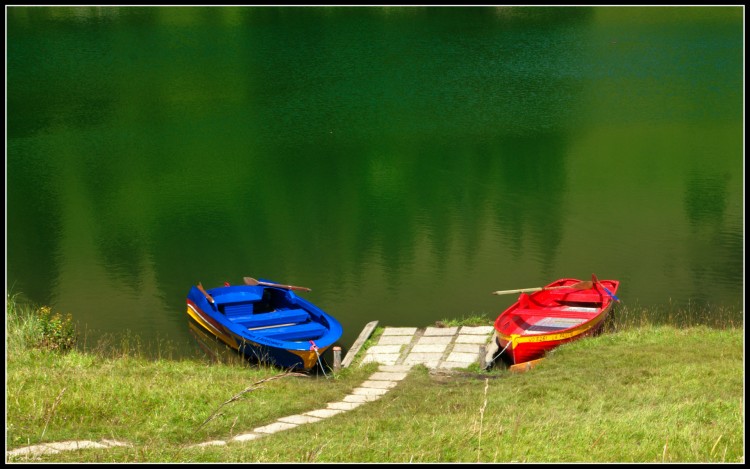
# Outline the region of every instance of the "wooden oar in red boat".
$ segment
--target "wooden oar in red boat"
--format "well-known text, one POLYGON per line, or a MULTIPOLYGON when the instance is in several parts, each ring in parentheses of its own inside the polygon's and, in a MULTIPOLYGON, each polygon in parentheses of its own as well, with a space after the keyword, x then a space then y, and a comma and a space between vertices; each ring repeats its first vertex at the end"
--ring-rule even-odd
POLYGON ((261 285, 266 286, 278 287, 290 290, 311 291, 311 289, 306 287, 302 287, 289 285, 275 284, 277 283, 262 282, 250 277, 244 277, 244 282, 246 285, 255 286, 261 285))
POLYGON ((552 287, 537 287, 520 289, 497 291, 491 293, 494 295, 512 294, 514 293, 531 292, 547 290, 567 289, 580 290, 591 289, 593 286, 593 281, 582 281, 569 285, 560 286, 552 287))
POLYGON ((592 282, 598 284, 614 301, 619 302, 620 302, 619 298, 616 296, 600 282, 596 276, 592 272, 592 282))

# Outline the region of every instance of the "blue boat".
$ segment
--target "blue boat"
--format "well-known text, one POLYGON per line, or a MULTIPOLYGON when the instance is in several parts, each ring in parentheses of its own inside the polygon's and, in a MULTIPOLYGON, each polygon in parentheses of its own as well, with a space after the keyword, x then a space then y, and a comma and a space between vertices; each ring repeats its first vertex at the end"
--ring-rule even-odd
POLYGON ((245 276, 243 285, 226 285, 206 290, 200 283, 190 288, 187 298, 187 313, 201 327, 252 361, 271 364, 282 368, 309 371, 320 362, 320 356, 342 336, 343 328, 337 320, 312 303, 297 295, 294 291, 310 291, 310 288, 278 284, 265 279, 258 280, 245 276))

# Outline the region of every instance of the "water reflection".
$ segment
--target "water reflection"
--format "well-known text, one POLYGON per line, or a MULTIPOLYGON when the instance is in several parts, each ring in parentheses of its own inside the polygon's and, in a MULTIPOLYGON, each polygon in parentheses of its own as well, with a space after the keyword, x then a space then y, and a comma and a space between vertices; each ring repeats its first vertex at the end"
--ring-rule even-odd
POLYGON ((687 176, 685 195, 685 209, 692 228, 699 229, 703 226, 708 227, 721 225, 723 221, 725 208, 727 204, 729 175, 706 172, 693 171, 687 176))
POLYGON ((37 302, 54 304, 95 328, 188 336, 181 311, 190 284, 235 282, 247 275, 313 286, 311 299, 343 321, 349 343, 372 318, 393 325, 421 325, 474 312, 494 314, 502 307, 489 291, 545 284, 558 277, 597 275, 622 280, 623 297, 658 304, 670 296, 709 303, 739 303, 743 268, 741 104, 742 16, 727 13, 709 24, 694 10, 676 19, 667 8, 636 15, 631 9, 545 8, 37 8, 13 8, 8 10, 8 276, 12 284, 37 302))
POLYGON ((744 275, 742 238, 738 229, 728 229, 729 225, 736 224, 739 229, 738 220, 727 223, 725 217, 730 197, 729 185, 731 180, 730 175, 709 169, 691 171, 687 177, 684 198, 684 207, 692 234, 691 239, 691 248, 688 259, 695 292, 694 299, 701 304, 712 304, 714 296, 705 287, 718 283, 727 284, 740 284, 744 275))

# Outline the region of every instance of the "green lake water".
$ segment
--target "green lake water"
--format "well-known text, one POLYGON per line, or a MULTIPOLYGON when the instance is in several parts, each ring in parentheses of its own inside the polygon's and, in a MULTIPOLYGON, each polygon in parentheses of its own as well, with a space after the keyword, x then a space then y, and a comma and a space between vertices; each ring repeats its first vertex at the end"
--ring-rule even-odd
POLYGON ((349 347, 366 323, 378 319, 381 325, 425 327, 436 321, 481 314, 494 317, 516 299, 512 296, 493 296, 491 291, 541 286, 561 277, 619 279, 622 304, 635 306, 690 305, 744 309, 744 11, 736 7, 6 7, 6 290, 72 315, 91 343, 101 336, 131 331, 147 342, 169 340, 183 355, 197 353, 184 310, 187 291, 198 282, 209 288, 247 276, 309 287, 306 297, 339 319, 345 330, 340 345, 349 347))

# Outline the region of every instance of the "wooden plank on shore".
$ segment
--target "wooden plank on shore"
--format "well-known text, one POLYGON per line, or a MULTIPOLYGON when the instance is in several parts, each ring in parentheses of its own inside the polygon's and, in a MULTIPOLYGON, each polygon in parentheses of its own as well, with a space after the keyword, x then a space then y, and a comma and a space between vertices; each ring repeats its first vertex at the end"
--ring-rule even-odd
POLYGON ((517 364, 510 366, 510 371, 517 372, 524 372, 529 370, 535 366, 544 359, 540 358, 538 359, 529 361, 517 364))
POLYGON ((374 331, 379 321, 375 320, 370 322, 366 324, 359 336, 353 345, 348 351, 342 362, 342 367, 347 367, 351 364, 355 357, 366 341, 374 331))

